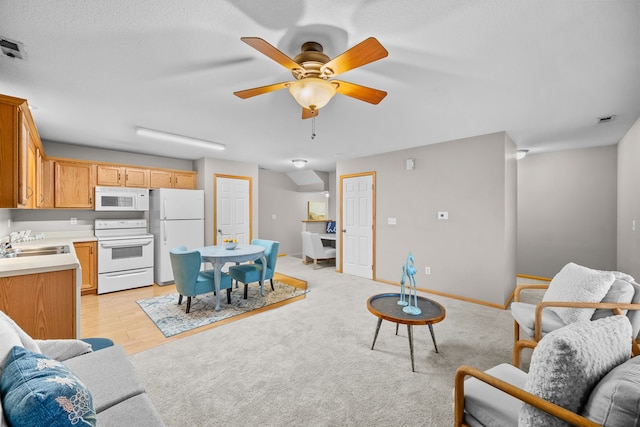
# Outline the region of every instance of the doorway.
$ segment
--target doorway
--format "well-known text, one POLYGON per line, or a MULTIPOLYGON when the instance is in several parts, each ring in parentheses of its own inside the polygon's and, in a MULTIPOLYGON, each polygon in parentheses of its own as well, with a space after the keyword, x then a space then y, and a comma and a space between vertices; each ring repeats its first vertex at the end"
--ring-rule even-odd
POLYGON ((340 221, 342 236, 340 240, 340 251, 342 272, 348 274, 371 279, 375 278, 375 253, 374 249, 375 237, 375 172, 367 172, 363 173, 340 176, 341 200, 340 221))
POLYGON ((251 242, 252 238, 252 178, 250 177, 214 174, 214 186, 215 190, 214 205, 214 244, 218 244, 222 243, 222 239, 235 238, 241 244, 247 244, 251 242))

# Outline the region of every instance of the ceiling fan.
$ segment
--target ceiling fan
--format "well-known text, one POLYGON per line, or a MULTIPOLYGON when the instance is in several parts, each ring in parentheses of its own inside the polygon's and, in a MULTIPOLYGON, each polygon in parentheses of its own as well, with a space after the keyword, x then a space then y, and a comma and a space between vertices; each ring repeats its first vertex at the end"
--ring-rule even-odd
POLYGON ((287 88, 295 99, 303 108, 302 119, 318 116, 318 110, 327 104, 336 93, 344 95, 373 104, 377 104, 386 96, 387 92, 339 80, 328 80, 333 77, 353 69, 386 57, 389 53, 375 38, 371 37, 358 44, 332 59, 323 53, 323 48, 321 44, 311 41, 304 43, 299 54, 292 59, 282 52, 261 38, 255 37, 242 37, 241 40, 291 71, 295 81, 288 81, 250 89, 234 92, 235 95, 243 99, 287 88))

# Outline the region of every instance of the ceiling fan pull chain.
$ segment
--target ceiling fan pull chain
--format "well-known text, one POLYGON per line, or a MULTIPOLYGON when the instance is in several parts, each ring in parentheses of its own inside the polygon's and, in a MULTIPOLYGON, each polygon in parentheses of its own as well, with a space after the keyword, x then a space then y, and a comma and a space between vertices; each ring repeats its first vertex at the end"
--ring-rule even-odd
POLYGON ((315 115, 312 119, 312 128, 311 139, 315 139, 316 134, 315 131, 315 115))

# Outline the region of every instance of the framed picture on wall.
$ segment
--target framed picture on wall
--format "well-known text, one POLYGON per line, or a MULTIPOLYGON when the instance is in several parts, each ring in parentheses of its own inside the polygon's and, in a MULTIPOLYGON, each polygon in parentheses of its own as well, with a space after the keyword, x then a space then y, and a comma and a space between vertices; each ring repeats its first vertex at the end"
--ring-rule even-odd
POLYGON ((308 201, 308 220, 327 220, 327 209, 326 202, 322 202, 308 201))

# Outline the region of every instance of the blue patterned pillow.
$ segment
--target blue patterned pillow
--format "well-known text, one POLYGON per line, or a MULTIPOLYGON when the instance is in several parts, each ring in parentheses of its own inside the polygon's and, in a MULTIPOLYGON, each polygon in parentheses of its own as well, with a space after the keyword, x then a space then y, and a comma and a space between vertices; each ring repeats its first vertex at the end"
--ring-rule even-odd
POLYGON ((0 395, 6 418, 12 426, 33 426, 37 425, 58 426, 96 426, 96 415, 91 394, 81 381, 63 364, 40 354, 32 352, 16 345, 11 350, 7 359, 0 381, 0 395))

